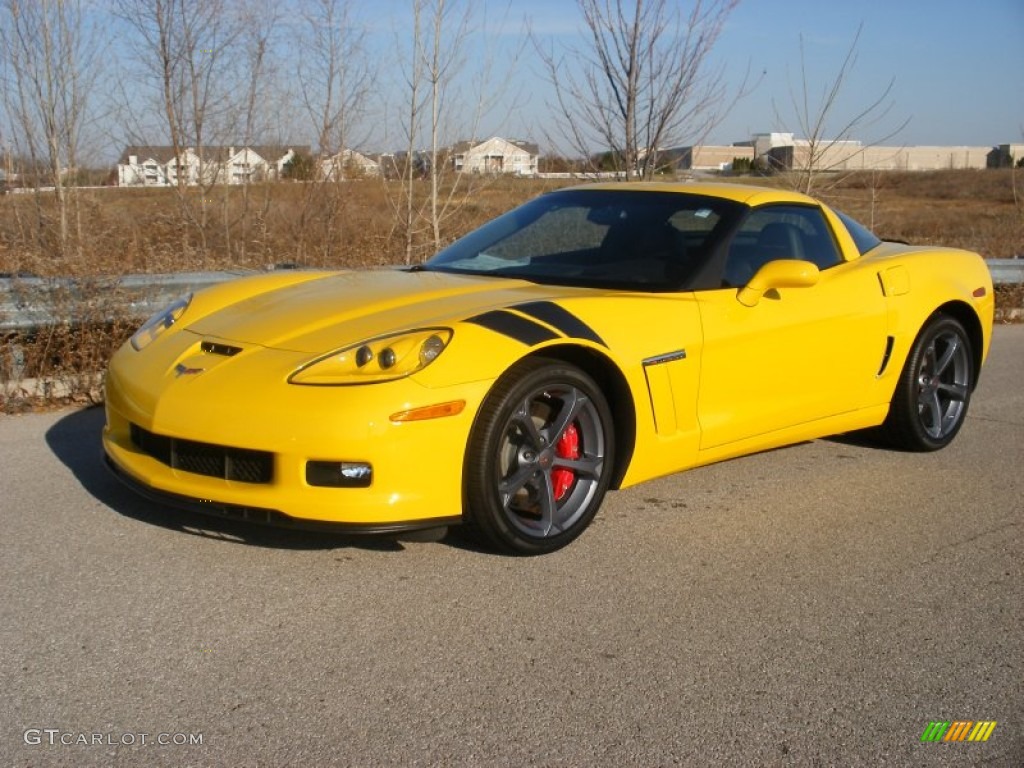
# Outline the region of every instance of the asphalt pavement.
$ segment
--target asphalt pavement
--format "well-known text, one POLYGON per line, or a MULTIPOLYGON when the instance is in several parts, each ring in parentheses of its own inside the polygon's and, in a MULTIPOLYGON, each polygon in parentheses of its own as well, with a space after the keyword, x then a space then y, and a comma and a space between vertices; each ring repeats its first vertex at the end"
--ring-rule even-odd
POLYGON ((997 327, 992 353, 962 432, 952 446, 935 454, 894 453, 859 439, 820 440, 687 472, 609 495, 593 527, 567 549, 546 557, 519 559, 484 552, 453 533, 440 540, 353 539, 251 528, 189 515, 138 499, 105 472, 99 447, 101 409, 0 417, 0 764, 15 766, 372 766, 376 765, 657 766, 665 765, 1024 766, 1024 326, 997 327), (921 742, 932 721, 997 722, 986 742, 921 742))

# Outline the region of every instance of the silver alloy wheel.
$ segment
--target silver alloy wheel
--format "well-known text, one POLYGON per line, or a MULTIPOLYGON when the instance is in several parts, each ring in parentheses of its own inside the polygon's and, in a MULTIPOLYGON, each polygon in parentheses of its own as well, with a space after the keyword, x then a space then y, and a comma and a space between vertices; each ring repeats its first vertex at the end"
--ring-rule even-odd
POLYGON ((969 395, 970 373, 969 353, 959 334, 953 330, 945 330, 934 337, 922 353, 916 377, 917 389, 917 411, 921 426, 929 437, 935 440, 943 439, 958 427, 969 395))
POLYGON ((521 400, 504 426, 498 448, 499 502, 507 521, 522 533, 531 538, 549 538, 566 532, 588 511, 597 494, 605 462, 606 446, 600 412, 588 395, 573 385, 547 385, 534 390, 521 400))

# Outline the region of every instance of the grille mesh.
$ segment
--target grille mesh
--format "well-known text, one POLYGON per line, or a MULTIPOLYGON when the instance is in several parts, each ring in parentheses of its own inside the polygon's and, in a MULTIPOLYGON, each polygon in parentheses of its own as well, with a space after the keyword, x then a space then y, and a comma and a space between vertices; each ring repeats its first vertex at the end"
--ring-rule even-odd
POLYGON ((271 483, 273 476, 273 453, 235 448, 157 435, 132 423, 131 428, 131 441, 144 453, 172 468, 201 475, 248 483, 261 484, 271 483))

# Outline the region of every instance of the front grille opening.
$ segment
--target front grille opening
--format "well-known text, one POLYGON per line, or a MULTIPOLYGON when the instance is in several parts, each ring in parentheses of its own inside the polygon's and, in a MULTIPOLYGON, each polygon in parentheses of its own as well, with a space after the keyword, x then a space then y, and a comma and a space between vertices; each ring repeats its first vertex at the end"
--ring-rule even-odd
POLYGON ((201 475, 254 484, 267 484, 273 481, 273 454, 268 452, 236 448, 158 435, 144 429, 135 424, 130 425, 131 442, 142 452, 172 468, 201 475))

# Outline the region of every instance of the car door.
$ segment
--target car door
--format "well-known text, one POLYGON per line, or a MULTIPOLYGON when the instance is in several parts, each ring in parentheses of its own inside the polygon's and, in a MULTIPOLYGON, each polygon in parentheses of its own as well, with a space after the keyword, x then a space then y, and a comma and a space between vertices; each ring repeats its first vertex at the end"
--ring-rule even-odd
POLYGON ((701 430, 701 451, 861 408, 885 354, 886 324, 884 300, 875 272, 843 257, 825 217, 816 206, 773 205, 751 210, 734 235, 723 269, 723 288, 697 293, 704 339, 697 413, 701 430), (740 302, 740 291, 765 263, 781 259, 797 259, 812 262, 819 271, 815 284, 766 290, 750 307, 740 302))

